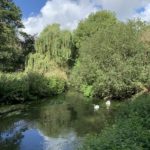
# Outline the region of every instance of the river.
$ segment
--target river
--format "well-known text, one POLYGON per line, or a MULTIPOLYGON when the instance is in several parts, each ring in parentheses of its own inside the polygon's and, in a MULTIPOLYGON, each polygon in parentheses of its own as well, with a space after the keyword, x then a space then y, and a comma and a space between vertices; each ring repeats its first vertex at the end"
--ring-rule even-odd
POLYGON ((68 92, 68 93, 54 98, 50 98, 45 100, 33 102, 21 107, 15 111, 1 116, 0 119, 0 149, 3 150, 75 150, 82 146, 82 143, 86 134, 95 133, 99 133, 104 126, 105 126, 106 122, 110 122, 113 115, 113 109, 107 110, 105 107, 104 103, 100 103, 100 107, 99 111, 94 112, 93 106, 93 102, 89 99, 84 97, 80 94, 75 92, 68 92))

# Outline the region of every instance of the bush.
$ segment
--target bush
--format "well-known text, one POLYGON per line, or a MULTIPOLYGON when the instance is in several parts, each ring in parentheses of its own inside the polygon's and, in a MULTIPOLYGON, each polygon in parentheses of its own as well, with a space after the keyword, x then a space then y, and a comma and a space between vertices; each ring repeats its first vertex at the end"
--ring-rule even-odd
POLYGON ((84 96, 90 97, 91 95, 92 97, 92 91, 93 93, 92 88, 94 87, 86 85, 82 85, 81 88, 82 93, 83 91, 84 96))
POLYGON ((0 94, 1 98, 0 101, 4 102, 13 101, 13 100, 18 101, 24 101, 25 98, 26 100, 28 93, 28 84, 24 79, 24 74, 21 73, 19 74, 16 73, 12 74, 11 73, 9 74, 0 73, 0 94))
POLYGON ((65 84, 66 86, 65 80, 61 79, 57 77, 45 77, 44 75, 36 73, 26 73, 28 74, 22 73, 17 73, 7 74, 1 73, 0 76, 0 90, 1 102, 12 102, 10 103, 26 101, 28 100, 35 99, 52 96, 55 95, 62 93, 65 89, 65 84))
POLYGON ((82 150, 149 150, 150 148, 150 125, 149 127, 150 121, 150 95, 145 95, 138 98, 132 102, 121 107, 117 113, 116 117, 115 122, 114 124, 107 127, 99 134, 95 135, 88 135, 85 140, 84 147, 83 145, 82 150))

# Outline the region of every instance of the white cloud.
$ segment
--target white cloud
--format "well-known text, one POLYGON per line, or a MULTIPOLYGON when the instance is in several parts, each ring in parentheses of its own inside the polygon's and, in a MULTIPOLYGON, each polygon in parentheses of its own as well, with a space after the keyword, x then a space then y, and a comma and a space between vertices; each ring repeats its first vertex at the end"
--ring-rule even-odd
POLYGON ((141 18, 143 21, 147 21, 150 22, 150 4, 148 4, 145 8, 145 10, 143 12, 139 13, 138 13, 133 17, 137 18, 141 18))
POLYGON ((25 26, 25 31, 28 33, 33 34, 41 32, 45 26, 46 27, 49 24, 55 23, 59 23, 60 24, 62 28, 67 28, 72 29, 76 28, 77 25, 79 21, 80 20, 84 18, 92 12, 94 12, 98 10, 97 6, 96 8, 94 2, 90 2, 90 0, 85 1, 87 2, 79 1, 79 2, 71 0, 54 0, 50 1, 47 1, 47 3, 45 5, 41 10, 39 15, 30 17, 26 19, 23 20, 23 22, 25 26))
POLYGON ((145 7, 148 3, 149 2, 150 4, 150 0, 97 0, 97 2, 101 3, 101 4, 104 10, 105 9, 110 10, 115 12, 118 18, 122 20, 125 20, 131 18, 136 12, 136 10, 142 7, 145 7))
POLYGON ((59 23, 61 26, 61 28, 74 29, 77 27, 78 22, 82 19, 86 17, 92 12, 96 12, 97 10, 104 9, 114 11, 119 19, 124 20, 137 16, 149 21, 150 19, 150 0, 48 0, 45 5, 41 10, 39 14, 35 16, 32 16, 23 20, 23 22, 25 26, 25 31, 28 33, 33 34, 40 33, 43 29, 45 27, 49 24, 55 23, 59 23), (141 8, 145 8, 145 11, 138 14, 136 10, 141 8))
POLYGON ((73 131, 71 131, 67 133, 62 133, 62 136, 61 134, 56 136, 54 139, 54 137, 50 137, 46 136, 41 132, 43 131, 38 130, 38 131, 41 137, 42 135, 44 142, 44 144, 43 149, 46 150, 60 150, 71 149, 75 149, 79 147, 79 143, 80 143, 78 138, 75 132, 73 131))

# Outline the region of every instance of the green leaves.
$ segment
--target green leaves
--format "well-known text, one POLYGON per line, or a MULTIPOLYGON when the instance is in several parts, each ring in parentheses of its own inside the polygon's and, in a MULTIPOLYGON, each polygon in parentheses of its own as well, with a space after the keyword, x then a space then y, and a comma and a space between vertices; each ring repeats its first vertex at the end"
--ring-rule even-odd
POLYGON ((1 0, 0 3, 0 42, 1 40, 0 49, 0 64, 1 62, 0 69, 2 71, 13 71, 17 68, 21 68, 20 67, 22 63, 20 60, 22 56, 22 50, 19 39, 18 39, 17 35, 18 29, 23 27, 23 25, 21 21, 21 12, 19 8, 10 0, 1 0))
POLYGON ((45 77, 44 75, 34 72, 30 73, 16 73, 8 74, 0 73, 0 90, 1 102, 5 103, 9 102, 10 103, 20 103, 25 101, 32 100, 45 97, 48 97, 60 94, 65 90, 66 83, 65 80, 62 79, 58 77, 45 77))
POLYGON ((101 133, 100 133, 96 135, 89 135, 86 137, 84 145, 82 149, 85 150, 136 150, 146 150, 150 149, 150 142, 149 144, 150 137, 149 132, 150 116, 149 111, 150 113, 150 96, 148 95, 142 95, 133 101, 129 103, 122 105, 116 113, 116 116, 114 124, 104 128, 101 133))
POLYGON ((10 0, 1 0, 0 3, 0 17, 1 23, 7 24, 7 26, 14 28, 22 28, 23 26, 22 22, 21 24, 21 19, 22 15, 20 9, 10 0))
POLYGON ((117 20, 114 14, 108 11, 101 11, 99 12, 91 14, 90 14, 88 18, 80 22, 78 26, 77 30, 75 30, 75 33, 74 40, 77 48, 81 48, 80 47, 83 41, 85 41, 90 37, 91 37, 100 30, 103 29, 109 28, 111 25, 116 24, 117 20))
POLYGON ((73 45, 72 36, 70 32, 68 31, 61 31, 59 25, 57 24, 52 24, 54 25, 49 25, 49 26, 45 28, 38 38, 35 43, 36 52, 46 56, 47 55, 49 55, 50 60, 54 60, 57 63, 62 66, 67 64, 69 59, 71 59, 71 53, 73 45))
POLYGON ((73 70, 71 77, 72 84, 82 91, 82 87, 85 85, 94 87, 91 95, 103 98, 108 97, 114 98, 121 99, 129 97, 143 89, 140 88, 136 83, 140 82, 144 86, 148 86, 150 77, 149 74, 149 69, 150 63, 147 62, 147 59, 150 59, 149 55, 144 52, 147 51, 145 43, 139 40, 143 31, 148 26, 143 23, 139 21, 130 21, 127 23, 123 23, 118 21, 114 19, 112 14, 108 12, 99 12, 94 15, 90 15, 89 18, 81 22, 75 32, 75 37, 79 36, 80 45, 79 50, 79 56, 78 60, 80 63, 80 67, 77 63, 73 70), (94 26, 98 27, 98 31, 90 33, 90 31, 95 29, 87 30, 91 23, 94 29, 94 26), (86 34, 85 31, 86 31, 91 34, 86 34), (85 38, 83 41, 83 37, 85 38))

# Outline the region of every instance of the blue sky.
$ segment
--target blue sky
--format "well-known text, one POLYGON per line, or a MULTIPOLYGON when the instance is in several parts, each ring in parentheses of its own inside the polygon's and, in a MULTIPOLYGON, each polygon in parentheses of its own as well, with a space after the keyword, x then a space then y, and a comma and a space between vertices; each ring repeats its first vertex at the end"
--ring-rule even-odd
POLYGON ((40 11, 40 10, 45 4, 47 0, 13 0, 16 4, 18 6, 21 8, 23 16, 23 18, 26 18, 30 16, 31 15, 37 15, 40 11))
POLYGON ((74 30, 77 26, 80 21, 80 20, 84 19, 91 13, 103 10, 109 10, 115 13, 118 19, 125 21, 129 19, 137 18, 141 18, 142 20, 149 21, 150 23, 150 0, 13 0, 16 4, 18 6, 21 8, 23 16, 22 20, 24 24, 25 28, 24 31, 30 34, 39 34, 47 25, 55 23, 59 23, 62 29, 65 29, 74 30))

